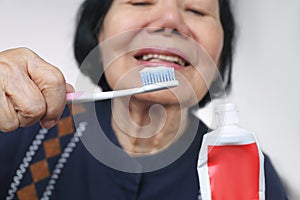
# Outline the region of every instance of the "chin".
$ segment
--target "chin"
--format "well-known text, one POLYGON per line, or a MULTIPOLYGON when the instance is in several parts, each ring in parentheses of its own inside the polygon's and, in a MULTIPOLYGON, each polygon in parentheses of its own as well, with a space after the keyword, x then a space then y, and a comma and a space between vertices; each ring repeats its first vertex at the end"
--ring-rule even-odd
POLYGON ((155 104, 168 105, 172 105, 172 104, 176 105, 180 104, 177 97, 176 96, 173 92, 166 90, 161 90, 163 91, 158 91, 154 92, 141 94, 135 95, 134 94, 133 99, 137 100, 137 101, 149 104, 155 104))
POLYGON ((131 99, 137 101, 143 105, 152 106, 150 105, 158 104, 166 107, 169 106, 174 106, 178 107, 179 106, 183 108, 188 108, 193 106, 198 103, 198 100, 195 100, 195 98, 191 98, 189 94, 181 95, 175 94, 173 90, 163 90, 159 91, 135 95, 131 99))

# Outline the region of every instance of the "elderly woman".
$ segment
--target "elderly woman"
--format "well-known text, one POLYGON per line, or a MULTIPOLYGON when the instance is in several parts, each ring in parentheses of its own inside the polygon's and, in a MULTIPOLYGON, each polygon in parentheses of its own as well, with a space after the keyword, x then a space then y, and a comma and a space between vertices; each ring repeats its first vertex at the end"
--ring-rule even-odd
MULTIPOLYGON (((234 24, 229 2, 225 0, 129 0, 108 1, 87 0, 82 4, 74 45, 75 55, 82 72, 88 76, 105 91, 135 87, 139 82, 137 72, 143 68, 161 66, 173 68, 180 83, 177 88, 169 89, 122 98, 66 107, 66 93, 74 92, 72 86, 66 84, 60 71, 29 50, 24 48, 5 51, 0 53, 0 89, 0 130, 7 133, 0 133, 1 164, 0 171, 1 186, 0 191, 1 199, 99 199, 197 199, 201 197, 196 166, 202 137, 208 130, 207 126, 190 113, 193 108, 205 105, 215 93, 208 92, 213 88, 220 92, 217 82, 220 78, 225 81, 225 89, 230 89, 234 24)), ((267 157, 265 161, 266 181, 266 199, 287 199, 282 184, 267 157)))

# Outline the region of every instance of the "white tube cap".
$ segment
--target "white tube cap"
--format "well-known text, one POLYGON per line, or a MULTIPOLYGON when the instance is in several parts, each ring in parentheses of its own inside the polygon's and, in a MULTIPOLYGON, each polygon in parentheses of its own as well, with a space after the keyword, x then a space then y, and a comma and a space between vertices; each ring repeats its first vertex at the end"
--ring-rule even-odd
POLYGON ((216 126, 219 127, 231 125, 237 125, 239 122, 238 115, 238 111, 236 106, 232 103, 223 103, 225 104, 220 104, 215 107, 215 114, 216 126))

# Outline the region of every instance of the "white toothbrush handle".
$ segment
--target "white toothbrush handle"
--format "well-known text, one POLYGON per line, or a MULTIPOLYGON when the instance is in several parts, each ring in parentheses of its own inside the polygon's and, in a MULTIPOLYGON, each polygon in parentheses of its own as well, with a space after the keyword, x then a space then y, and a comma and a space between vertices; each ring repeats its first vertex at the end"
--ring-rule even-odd
POLYGON ((90 102, 109 99, 137 94, 155 91, 159 90, 166 89, 178 86, 179 84, 177 80, 173 81, 171 81, 163 82, 155 84, 147 85, 140 87, 121 90, 111 91, 106 92, 88 93, 82 92, 68 93, 66 96, 68 105, 70 103, 77 103, 90 102))

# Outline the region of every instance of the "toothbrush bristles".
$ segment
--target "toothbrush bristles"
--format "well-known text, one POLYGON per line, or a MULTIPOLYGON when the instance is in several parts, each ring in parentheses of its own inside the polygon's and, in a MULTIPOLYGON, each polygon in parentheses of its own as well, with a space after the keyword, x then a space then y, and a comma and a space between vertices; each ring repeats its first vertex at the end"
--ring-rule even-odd
POLYGON ((143 86, 144 85, 148 85, 165 82, 171 81, 175 81, 176 80, 174 68, 167 67, 163 66, 158 66, 160 67, 152 67, 144 68, 144 69, 140 71, 140 74, 143 86))

